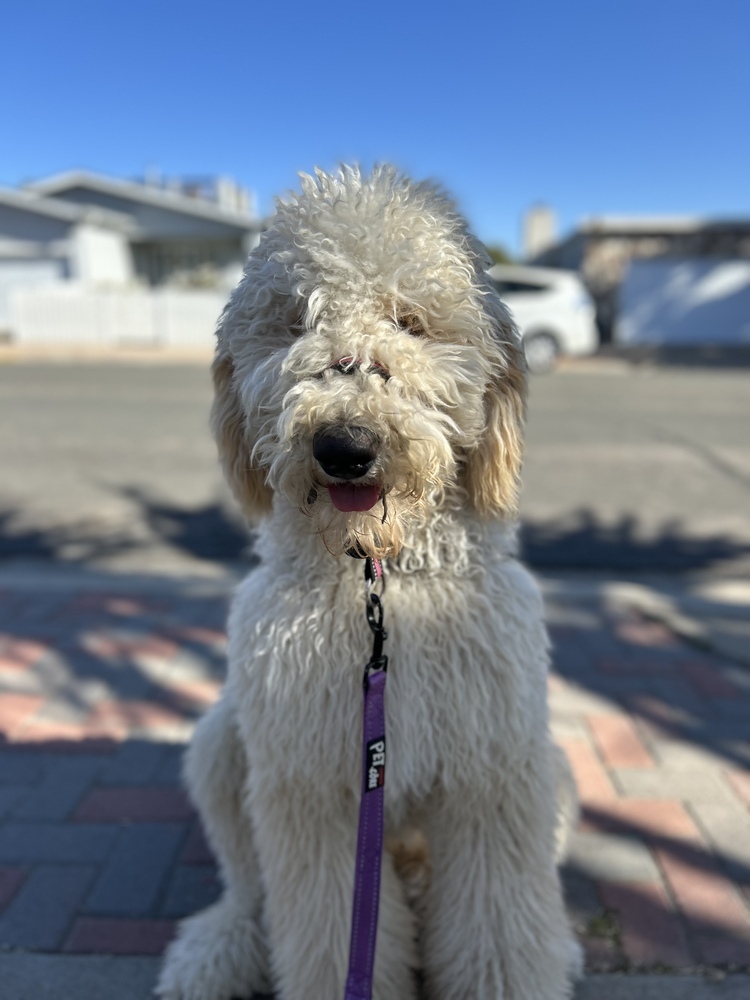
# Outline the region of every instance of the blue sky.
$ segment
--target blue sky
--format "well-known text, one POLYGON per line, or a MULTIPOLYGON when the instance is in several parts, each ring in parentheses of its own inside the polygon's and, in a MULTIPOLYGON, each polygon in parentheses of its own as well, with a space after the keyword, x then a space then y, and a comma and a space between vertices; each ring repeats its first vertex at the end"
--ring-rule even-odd
POLYGON ((7 0, 0 33, 0 184, 10 185, 76 166, 129 177, 156 165, 166 174, 226 173, 255 190, 261 210, 269 211, 274 195, 296 185, 296 172, 343 161, 392 161, 414 175, 435 177, 451 190, 481 238, 518 249, 521 213, 539 199, 555 207, 563 232, 587 215, 607 213, 750 215, 750 4, 745 0, 530 0, 521 3, 315 2, 129 0, 126 4, 81 0, 7 0))

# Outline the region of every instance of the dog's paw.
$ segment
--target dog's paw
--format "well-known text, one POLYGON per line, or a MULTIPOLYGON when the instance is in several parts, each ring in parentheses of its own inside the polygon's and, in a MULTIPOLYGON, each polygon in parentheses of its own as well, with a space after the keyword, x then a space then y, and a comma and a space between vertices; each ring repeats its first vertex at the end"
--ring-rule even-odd
POLYGON ((214 906, 182 922, 177 937, 168 948, 155 994, 163 1000, 232 1000, 252 997, 254 993, 270 993, 267 951, 257 921, 222 901, 214 906))

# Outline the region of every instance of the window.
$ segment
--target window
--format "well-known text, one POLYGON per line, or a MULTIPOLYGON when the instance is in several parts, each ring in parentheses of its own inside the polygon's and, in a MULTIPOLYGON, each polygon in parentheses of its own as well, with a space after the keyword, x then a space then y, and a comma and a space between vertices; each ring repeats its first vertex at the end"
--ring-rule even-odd
POLYGON ((521 293, 525 294, 543 292, 549 290, 549 286, 545 285, 515 280, 500 279, 493 281, 500 295, 521 293))

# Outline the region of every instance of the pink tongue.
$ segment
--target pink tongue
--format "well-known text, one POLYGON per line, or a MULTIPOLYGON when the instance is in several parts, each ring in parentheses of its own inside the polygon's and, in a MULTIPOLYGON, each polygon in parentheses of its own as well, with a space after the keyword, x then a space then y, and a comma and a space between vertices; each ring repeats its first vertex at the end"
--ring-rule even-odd
POLYGON ((337 509, 342 512, 365 511, 370 509, 379 501, 381 490, 377 485, 365 485, 333 484, 328 486, 329 494, 332 502, 337 509))

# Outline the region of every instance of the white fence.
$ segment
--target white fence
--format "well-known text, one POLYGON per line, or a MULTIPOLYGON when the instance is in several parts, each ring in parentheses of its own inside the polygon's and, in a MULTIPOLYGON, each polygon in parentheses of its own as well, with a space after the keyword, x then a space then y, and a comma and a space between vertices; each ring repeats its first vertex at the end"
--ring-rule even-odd
POLYGON ((74 287, 49 286, 15 290, 10 299, 10 328, 14 343, 23 347, 60 347, 93 348, 122 347, 205 349, 211 351, 217 320, 228 297, 226 293, 195 291, 88 291, 74 287))

